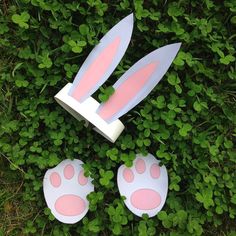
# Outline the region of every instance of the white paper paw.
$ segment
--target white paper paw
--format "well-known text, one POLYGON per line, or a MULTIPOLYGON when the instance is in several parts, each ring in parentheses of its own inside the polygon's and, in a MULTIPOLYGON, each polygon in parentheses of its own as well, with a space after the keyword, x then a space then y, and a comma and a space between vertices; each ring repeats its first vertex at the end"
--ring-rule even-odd
POLYGON ((92 180, 89 176, 88 178, 84 176, 84 172, 82 166, 83 162, 79 160, 70 160, 68 159, 63 161, 53 169, 49 169, 45 174, 43 182, 43 189, 45 198, 47 205, 50 209, 55 218, 64 223, 72 224, 77 222, 83 218, 86 214, 88 210, 89 203, 86 197, 90 192, 94 191, 94 187, 91 182, 92 180))
POLYGON ((120 166, 118 170, 117 181, 119 190, 121 195, 126 197, 125 203, 129 210, 135 214, 135 215, 140 216, 145 213, 152 217, 156 215, 162 208, 165 202, 167 196, 168 186, 168 178, 167 171, 165 166, 159 166, 159 162, 153 155, 149 154, 145 157, 138 155, 134 161, 134 165, 130 168, 128 168, 124 165, 120 166))

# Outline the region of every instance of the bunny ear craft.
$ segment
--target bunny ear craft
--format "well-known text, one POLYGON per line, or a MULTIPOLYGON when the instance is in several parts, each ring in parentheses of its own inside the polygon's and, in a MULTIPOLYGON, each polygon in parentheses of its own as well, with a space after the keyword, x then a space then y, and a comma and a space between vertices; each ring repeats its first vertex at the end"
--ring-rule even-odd
POLYGON ((129 44, 133 27, 133 14, 130 14, 113 27, 101 40, 99 44, 95 47, 89 55, 77 74, 73 83, 69 83, 56 94, 55 98, 58 103, 78 120, 86 120, 85 127, 89 122, 94 125, 94 129, 111 142, 115 142, 125 127, 118 118, 127 112, 131 109, 147 96, 164 75, 168 69, 176 55, 180 47, 180 43, 168 45, 152 52, 140 60, 123 75, 114 85, 115 93, 110 97, 108 101, 100 105, 91 95, 105 82, 121 60, 129 44))
POLYGON ((100 104, 90 96, 105 82, 121 60, 127 48, 130 41, 133 28, 133 14, 130 14, 113 27, 101 40, 99 44, 93 49, 81 67, 74 80, 73 84, 69 83, 56 94, 55 98, 58 103, 78 120, 86 120, 86 127, 90 121, 95 127, 94 129, 110 141, 113 142, 117 139, 125 127, 119 120, 117 120, 109 124, 100 117, 96 112, 100 104))
POLYGON ((181 45, 181 43, 175 43, 160 48, 152 52, 144 57, 131 67, 114 85, 115 90, 114 94, 110 97, 108 101, 100 105, 97 111, 97 114, 108 123, 112 122, 120 117, 129 111, 146 97, 159 82, 164 75, 167 71, 178 52, 181 45))
POLYGON ((76 99, 77 101, 82 102, 95 92, 108 78, 117 66, 122 58, 127 48, 131 38, 133 27, 133 14, 130 14, 113 27, 100 41, 100 43, 94 48, 85 61, 75 78, 72 86, 69 91, 69 95, 76 99))

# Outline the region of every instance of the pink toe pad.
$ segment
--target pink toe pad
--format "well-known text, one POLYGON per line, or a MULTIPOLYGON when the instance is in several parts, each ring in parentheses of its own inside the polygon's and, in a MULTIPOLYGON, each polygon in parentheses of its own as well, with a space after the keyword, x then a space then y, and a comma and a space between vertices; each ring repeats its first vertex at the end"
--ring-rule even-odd
POLYGON ((138 159, 136 162, 135 168, 138 173, 141 174, 145 172, 146 168, 145 163, 143 159, 138 159))
POLYGON ((53 172, 50 176, 50 181, 53 187, 59 187, 61 184, 61 179, 58 173, 57 172, 53 172))
POLYGON ((74 167, 71 165, 70 164, 66 165, 66 167, 64 169, 64 175, 66 179, 71 179, 74 175, 74 167))
POLYGON ((140 210, 150 210, 154 209, 160 205, 161 201, 161 197, 159 193, 151 189, 140 189, 132 193, 131 198, 131 204, 136 208, 140 210))
POLYGON ((131 183, 134 179, 134 175, 132 171, 130 169, 126 168, 125 168, 123 172, 123 178, 127 181, 125 182, 131 183))
POLYGON ((88 178, 84 176, 84 171, 82 171, 84 170, 80 171, 78 179, 79 184, 83 186, 87 184, 88 182, 88 178))
POLYGON ((156 179, 160 177, 160 166, 158 164, 154 163, 155 164, 152 164, 150 171, 150 173, 153 179, 154 178, 156 179))
POLYGON ((55 208, 58 213, 65 216, 76 216, 80 214, 85 210, 86 206, 85 201, 81 198, 78 196, 71 194, 67 194, 69 195, 64 195, 58 198, 55 203, 55 208))

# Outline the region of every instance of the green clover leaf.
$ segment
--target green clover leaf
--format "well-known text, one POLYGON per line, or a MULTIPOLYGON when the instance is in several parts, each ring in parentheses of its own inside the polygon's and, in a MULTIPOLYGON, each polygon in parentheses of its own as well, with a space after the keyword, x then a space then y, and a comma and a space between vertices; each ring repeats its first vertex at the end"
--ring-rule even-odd
POLYGON ((18 14, 14 14, 12 17, 12 21, 17 24, 22 28, 27 29, 29 28, 29 26, 27 22, 29 21, 30 17, 30 15, 26 12, 21 13, 20 15, 18 14))

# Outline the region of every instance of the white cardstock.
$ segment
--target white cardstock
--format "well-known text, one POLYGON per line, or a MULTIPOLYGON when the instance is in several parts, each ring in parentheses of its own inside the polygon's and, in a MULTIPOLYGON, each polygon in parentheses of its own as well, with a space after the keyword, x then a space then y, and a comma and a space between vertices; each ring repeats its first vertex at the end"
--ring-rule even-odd
POLYGON ((128 71, 124 73, 121 77, 113 86, 115 91, 108 100, 100 105, 97 112, 109 123, 119 118, 129 111, 140 102, 147 97, 147 96, 154 88, 160 81, 164 75, 167 71, 178 52, 182 43, 175 43, 164 46, 153 51, 141 59, 132 66, 128 71))
POLYGON ((77 159, 73 160, 66 159, 56 166, 55 168, 47 170, 44 177, 43 184, 43 189, 45 198, 48 208, 50 208, 51 212, 55 217, 58 220, 64 223, 73 224, 81 220, 85 216, 88 211, 89 207, 89 203, 86 197, 90 192, 94 191, 94 187, 92 183, 92 180, 89 176, 88 178, 83 175, 84 171, 82 166, 83 162, 77 159))
POLYGON ((71 83, 68 83, 65 87, 58 92, 55 96, 56 101, 66 110, 78 120, 85 120, 85 126, 89 126, 88 125, 89 122, 94 125, 94 130, 100 134, 113 143, 114 143, 119 136, 122 132, 124 128, 124 126, 120 120, 118 119, 113 122, 109 123, 109 124, 105 121, 98 115, 96 111, 100 105, 96 100, 91 97, 87 98, 83 103, 80 103, 68 94, 68 92, 72 85, 71 83))
POLYGON ((145 158, 141 155, 136 155, 136 159, 134 160, 134 164, 130 169, 124 165, 120 166, 118 170, 117 181, 120 194, 126 197, 125 204, 130 211, 141 218, 142 214, 148 214, 149 218, 155 216, 162 208, 166 200, 168 188, 168 177, 166 168, 164 165, 160 167, 159 164, 160 161, 156 159, 153 155, 149 154, 145 158))
POLYGON ((90 85, 88 90, 78 101, 82 102, 94 93, 109 77, 119 63, 126 51, 130 41, 133 29, 133 14, 130 14, 123 19, 119 22, 103 36, 98 45, 93 49, 84 62, 76 76, 73 82, 73 86, 70 88, 69 95, 73 96, 73 91, 76 90, 82 94, 85 88, 82 83, 86 83, 90 85), (107 58, 112 51, 109 47, 110 44, 110 47, 113 41, 114 43, 117 39, 119 41, 117 45, 117 50, 113 51, 113 57, 107 58), (96 79, 95 78, 102 69, 104 70, 100 77, 96 79), (105 62, 107 62, 107 68, 100 68, 103 67, 105 62), (95 60, 102 60, 101 64, 95 60), (89 72, 89 76, 85 75, 89 72))

